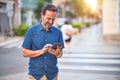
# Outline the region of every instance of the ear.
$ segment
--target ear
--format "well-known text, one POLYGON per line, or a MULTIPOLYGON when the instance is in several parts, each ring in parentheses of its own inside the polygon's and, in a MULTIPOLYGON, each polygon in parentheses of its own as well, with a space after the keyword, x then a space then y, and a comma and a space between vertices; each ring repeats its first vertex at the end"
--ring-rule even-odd
POLYGON ((42 18, 44 16, 42 12, 40 15, 42 18))
POLYGON ((40 13, 41 18, 42 17, 42 13, 40 13))

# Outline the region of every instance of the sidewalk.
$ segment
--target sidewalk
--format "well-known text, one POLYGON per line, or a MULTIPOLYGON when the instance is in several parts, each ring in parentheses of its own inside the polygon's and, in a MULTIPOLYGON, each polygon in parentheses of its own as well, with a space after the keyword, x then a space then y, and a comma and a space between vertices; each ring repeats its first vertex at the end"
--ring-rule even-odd
POLYGON ((85 51, 90 52, 95 52, 93 53, 97 52, 102 53, 106 52, 104 53, 108 52, 106 53, 111 53, 115 52, 117 53, 119 52, 120 54, 120 42, 113 41, 109 42, 105 42, 103 38, 102 32, 101 28, 103 27, 94 25, 89 28, 86 28, 81 31, 83 32, 81 32, 76 36, 73 37, 71 44, 71 49, 69 50, 76 52, 87 52, 85 51))
POLYGON ((19 36, 9 37, 7 38, 3 37, 5 36, 0 35, 0 44, 8 41, 14 40, 18 39, 16 40, 23 39, 23 37, 19 36))
POLYGON ((27 73, 28 72, 24 72, 20 73, 12 74, 0 77, 0 80, 29 80, 27 73))
MULTIPOLYGON (((75 74, 71 74, 70 72, 59 72, 58 80, 119 80, 120 78, 120 77, 119 77, 115 75, 110 75, 98 74, 84 73, 80 72, 82 73, 78 72, 80 73, 76 73, 72 72, 75 74)), ((0 80, 29 80, 28 76, 26 72, 21 73, 15 74, 14 74, 6 76, 0 77, 0 80)))

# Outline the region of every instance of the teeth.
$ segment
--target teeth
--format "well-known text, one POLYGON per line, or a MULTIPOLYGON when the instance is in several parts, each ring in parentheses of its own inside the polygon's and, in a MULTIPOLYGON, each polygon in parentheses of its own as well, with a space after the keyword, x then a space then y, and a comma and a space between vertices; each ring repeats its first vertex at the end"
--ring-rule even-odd
POLYGON ((47 26, 50 26, 48 23, 47 26))
POLYGON ((46 24, 47 27, 51 26, 49 25, 51 24, 46 24))

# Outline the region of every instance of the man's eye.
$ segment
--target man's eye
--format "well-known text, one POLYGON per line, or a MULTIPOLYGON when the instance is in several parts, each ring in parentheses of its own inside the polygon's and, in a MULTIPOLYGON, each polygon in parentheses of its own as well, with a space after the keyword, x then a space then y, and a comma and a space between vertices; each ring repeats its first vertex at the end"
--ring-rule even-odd
POLYGON ((48 20, 51 20, 49 17, 48 20))
POLYGON ((48 20, 50 20, 54 21, 55 19, 48 18, 48 20))

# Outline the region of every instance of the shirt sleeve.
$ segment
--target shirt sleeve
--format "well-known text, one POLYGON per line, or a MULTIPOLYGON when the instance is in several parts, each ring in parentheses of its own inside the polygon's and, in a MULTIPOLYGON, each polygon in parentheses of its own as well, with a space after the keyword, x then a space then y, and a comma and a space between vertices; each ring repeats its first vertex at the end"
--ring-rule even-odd
POLYGON ((32 49, 32 34, 31 29, 28 29, 25 36, 22 46, 24 48, 28 49, 32 49))

